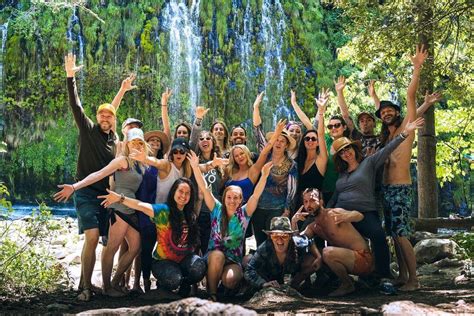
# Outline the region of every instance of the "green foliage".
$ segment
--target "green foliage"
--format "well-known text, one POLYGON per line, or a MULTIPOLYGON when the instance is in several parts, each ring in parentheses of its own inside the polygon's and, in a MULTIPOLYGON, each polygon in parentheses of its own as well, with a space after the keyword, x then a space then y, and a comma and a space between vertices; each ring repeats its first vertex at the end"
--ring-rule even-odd
POLYGON ((462 232, 454 235, 452 238, 461 248, 461 256, 465 259, 473 259, 474 257, 474 233, 468 232, 462 232))
MULTIPOLYGON (((70 285, 65 270, 48 251, 49 239, 52 230, 57 229, 51 222, 51 210, 42 202, 37 209, 34 210, 32 216, 26 221, 10 221, 4 220, 0 221, 0 295, 8 297, 19 296, 36 293, 53 291, 61 287, 70 285)), ((6 186, 0 182, 0 216, 7 218, 12 213, 11 202, 7 200, 9 193, 6 186)))

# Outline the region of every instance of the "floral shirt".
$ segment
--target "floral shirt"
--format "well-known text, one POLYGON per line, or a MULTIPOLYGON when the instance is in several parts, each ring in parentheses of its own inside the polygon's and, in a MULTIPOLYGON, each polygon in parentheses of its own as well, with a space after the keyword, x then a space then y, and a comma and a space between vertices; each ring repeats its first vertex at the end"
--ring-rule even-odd
POLYGON ((242 260, 243 254, 243 244, 245 237, 245 232, 249 222, 250 217, 247 213, 246 209, 246 205, 239 207, 229 220, 227 229, 226 236, 222 236, 221 231, 221 217, 227 215, 222 213, 222 204, 216 200, 215 206, 211 213, 211 234, 208 249, 208 251, 219 250, 223 252, 227 258, 239 264, 242 260))
POLYGON ((186 256, 194 251, 194 247, 188 244, 188 226, 184 221, 183 223, 181 235, 177 243, 174 242, 172 238, 172 230, 169 218, 170 209, 167 204, 153 204, 154 216, 150 219, 156 224, 157 234, 157 242, 152 256, 157 260, 170 260, 178 263, 186 256))

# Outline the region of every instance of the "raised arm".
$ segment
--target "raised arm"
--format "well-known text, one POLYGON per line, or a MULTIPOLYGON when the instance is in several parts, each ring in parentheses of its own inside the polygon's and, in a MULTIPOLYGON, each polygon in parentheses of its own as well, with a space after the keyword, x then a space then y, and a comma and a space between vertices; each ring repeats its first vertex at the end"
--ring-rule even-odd
POLYGON ((258 94, 254 102, 253 107, 253 126, 258 126, 262 124, 262 120, 261 120, 259 107, 262 101, 264 93, 264 91, 263 91, 259 94, 258 94))
POLYGON ((159 170, 168 172, 171 166, 170 165, 171 162, 167 159, 157 159, 156 157, 148 156, 146 152, 147 151, 141 151, 134 149, 133 149, 129 155, 131 159, 135 160, 147 165, 156 167, 159 170))
POLYGON ((375 109, 378 110, 380 106, 380 100, 377 94, 376 95, 375 84, 376 80, 370 80, 368 87, 368 93, 371 98, 372 98, 375 105, 375 109))
POLYGON ((340 76, 337 81, 338 82, 334 81, 336 93, 337 93, 337 100, 342 116, 344 119, 350 132, 352 132, 354 128, 354 124, 350 118, 348 107, 346 103, 344 95, 344 91, 346 84, 345 78, 344 76, 340 76))
POLYGON ((303 112, 299 106, 296 101, 296 94, 294 90, 291 90, 291 104, 295 112, 300 120, 303 124, 307 130, 313 129, 313 127, 310 120, 307 115, 303 112))
POLYGON ((199 141, 199 136, 202 131, 202 122, 204 117, 210 109, 208 107, 207 109, 201 106, 197 106, 195 112, 195 119, 193 124, 192 127, 190 138, 190 146, 192 150, 196 151, 198 147, 199 141))
POLYGON ((111 103, 117 111, 121 103, 122 99, 126 92, 134 89, 138 87, 133 85, 133 81, 136 79, 136 75, 132 73, 129 77, 125 78, 122 82, 121 86, 118 92, 111 103))
POLYGON ((409 56, 413 66, 412 78, 407 90, 407 114, 405 118, 403 123, 400 128, 403 128, 404 124, 415 121, 416 117, 416 93, 418 88, 422 65, 428 56, 428 53, 423 44, 416 47, 416 52, 414 56, 409 56))
POLYGON ((75 191, 90 185, 99 181, 110 175, 117 170, 121 168, 126 167, 126 160, 122 157, 118 157, 113 160, 106 166, 100 170, 90 174, 82 180, 70 185, 66 184, 60 185, 57 187, 63 189, 58 192, 53 196, 55 201, 60 202, 67 201, 69 198, 75 191))
POLYGON ((442 97, 441 93, 437 92, 432 93, 434 94, 430 94, 426 91, 423 104, 417 108, 416 115, 417 113, 417 117, 421 117, 433 104, 440 101, 442 97))
POLYGON ((204 201, 209 210, 213 210, 216 204, 216 200, 212 193, 211 189, 207 187, 206 182, 203 176, 199 166, 199 159, 195 153, 192 151, 186 156, 189 161, 197 184, 204 197, 204 201))
POLYGON ((247 214, 251 217, 254 211, 255 211, 257 207, 258 201, 265 187, 268 176, 273 165, 274 164, 270 161, 263 166, 260 179, 255 187, 254 191, 252 195, 249 199, 247 203, 247 214))
POLYGON ((164 133, 167 135, 171 143, 172 139, 168 110, 168 101, 172 94, 172 91, 168 88, 166 88, 165 92, 162 93, 161 100, 162 120, 164 133))
POLYGON ((106 190, 110 194, 98 196, 96 197, 100 199, 105 199, 100 203, 106 208, 115 203, 119 203, 124 205, 128 207, 142 212, 150 217, 154 216, 153 206, 149 203, 143 202, 142 201, 126 197, 108 189, 106 190))
POLYGON ((325 138, 325 132, 324 117, 327 103, 329 99, 329 89, 323 90, 318 96, 316 102, 318 109, 317 113, 318 117, 318 122, 319 122, 317 131, 318 139, 319 153, 316 162, 318 169, 323 176, 327 170, 328 153, 325 138))

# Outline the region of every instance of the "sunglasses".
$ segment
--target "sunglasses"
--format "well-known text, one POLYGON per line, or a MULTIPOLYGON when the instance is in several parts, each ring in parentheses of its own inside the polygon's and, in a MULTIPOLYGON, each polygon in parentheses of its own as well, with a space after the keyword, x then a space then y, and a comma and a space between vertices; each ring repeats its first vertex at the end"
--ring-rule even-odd
POLYGON ((271 239, 276 240, 280 239, 283 240, 289 240, 290 236, 290 234, 284 233, 271 233, 270 235, 271 239))
POLYGON ((305 136, 304 139, 304 141, 308 142, 310 141, 314 142, 318 140, 317 138, 313 136, 314 137, 305 136))
POLYGON ((338 153, 340 155, 342 155, 347 152, 351 149, 351 146, 347 146, 347 147, 341 149, 338 153))
POLYGON ((172 151, 172 154, 179 154, 184 155, 186 152, 184 150, 180 149, 176 149, 172 151))
POLYGON ((327 125, 327 128, 330 130, 334 128, 339 128, 343 125, 341 123, 337 123, 335 124, 331 124, 327 125))
POLYGON ((202 141, 207 140, 208 141, 212 139, 212 138, 208 136, 209 137, 201 137, 200 136, 199 141, 202 141))

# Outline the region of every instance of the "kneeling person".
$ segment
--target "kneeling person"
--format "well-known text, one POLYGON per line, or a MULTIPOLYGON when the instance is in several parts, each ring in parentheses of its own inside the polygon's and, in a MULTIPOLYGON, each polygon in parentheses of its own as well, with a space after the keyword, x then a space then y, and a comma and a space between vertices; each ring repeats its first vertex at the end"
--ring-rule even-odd
POLYGON ((245 278, 255 290, 267 287, 278 287, 284 283, 284 278, 285 274, 292 274, 291 286, 295 288, 299 288, 300 283, 318 269, 321 265, 321 256, 314 244, 306 245, 303 247, 298 247, 293 240, 292 236, 295 231, 291 229, 290 220, 286 217, 275 217, 271 219, 270 230, 265 232, 270 238, 260 245, 248 264, 244 276, 245 278))
POLYGON ((341 284, 339 288, 329 294, 329 296, 342 296, 353 292, 355 289, 349 274, 360 275, 366 275, 372 272, 374 268, 374 260, 373 255, 366 241, 354 227, 351 223, 360 221, 365 217, 362 213, 355 211, 347 211, 341 208, 327 209, 320 207, 319 211, 313 223, 309 224, 303 233, 310 238, 317 235, 326 240, 331 246, 324 248, 322 257, 324 261, 335 274, 339 277, 341 284))

